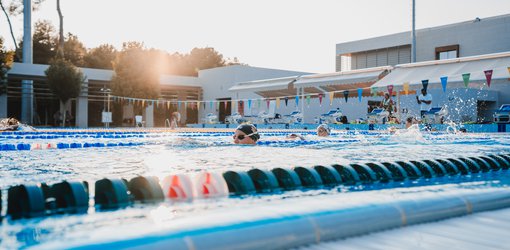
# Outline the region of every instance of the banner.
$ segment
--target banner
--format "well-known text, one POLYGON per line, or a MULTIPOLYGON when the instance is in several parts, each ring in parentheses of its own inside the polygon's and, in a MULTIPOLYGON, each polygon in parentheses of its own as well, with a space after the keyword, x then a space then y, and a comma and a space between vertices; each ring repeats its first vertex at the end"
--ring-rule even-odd
POLYGON ((295 99, 295 103, 296 107, 298 107, 299 101, 299 95, 296 95, 295 99))
POLYGON ((490 87, 491 80, 493 72, 493 70, 486 70, 484 71, 486 78, 488 87, 490 87))
POLYGON ((197 111, 201 110, 200 109, 200 103, 198 100, 196 103, 197 111))
POLYGON ((288 99, 290 98, 286 97, 285 97, 284 101, 285 99, 285 105, 287 108, 288 104, 288 99))
POLYGON ((349 95, 349 90, 345 90, 344 92, 343 90, 344 99, 345 97, 345 102, 347 103, 349 95))
POLYGON ((257 106, 259 110, 261 106, 261 99, 258 99, 257 102, 257 106))
POLYGON ((270 104, 270 100, 268 99, 266 99, 267 108, 269 111, 270 104))
POLYGON ((362 88, 358 88, 357 92, 358 90, 358 99, 360 103, 362 100, 362 95, 363 89, 362 88))
POLYGON ((278 96, 276 99, 276 108, 280 108, 280 99, 278 96))
POLYGON ((448 77, 446 76, 442 77, 440 77, 441 82, 442 86, 443 92, 446 92, 447 81, 448 77))
POLYGON ((406 95, 410 94, 409 93, 409 82, 405 82, 403 85, 403 89, 406 95))
POLYGON ((388 85, 387 88, 389 95, 392 96, 394 85, 388 85))
POLYGON ((310 101, 311 97, 312 96, 308 95, 306 97, 307 106, 309 107, 310 105, 310 101))
POLYGON ((322 93, 318 95, 319 101, 320 106, 322 106, 322 100, 323 94, 322 93))
POLYGON ((464 83, 465 87, 467 88, 469 84, 470 74, 471 73, 464 73, 466 74, 462 74, 462 76, 464 83))
POLYGON ((248 109, 251 110, 251 107, 252 101, 250 98, 248 101, 248 109))
POLYGON ((169 100, 167 103, 167 109, 170 109, 170 106, 171 102, 169 100))
POLYGON ((203 104, 203 108, 205 111, 206 107, 206 102, 204 100, 203 104))
POLYGON ((330 106, 333 104, 334 96, 335 93, 333 92, 329 92, 329 94, 330 106))
POLYGON ((428 78, 427 80, 422 80, 422 85, 424 90, 425 88, 425 91, 427 91, 429 82, 428 78))

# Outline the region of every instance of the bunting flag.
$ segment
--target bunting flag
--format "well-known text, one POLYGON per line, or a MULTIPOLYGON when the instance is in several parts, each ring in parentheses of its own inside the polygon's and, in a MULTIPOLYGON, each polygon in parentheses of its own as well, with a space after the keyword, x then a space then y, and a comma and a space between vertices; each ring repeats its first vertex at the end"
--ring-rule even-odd
POLYGON ((347 103, 349 95, 349 90, 344 90, 343 93, 345 100, 346 104, 347 103))
POLYGON ((210 109, 212 110, 213 108, 213 101, 210 101, 209 104, 210 109))
POLYGON ((250 98, 248 101, 248 109, 251 110, 251 107, 252 101, 250 98))
POLYGON ((466 74, 462 74, 462 76, 464 83, 465 87, 467 88, 469 84, 470 73, 464 73, 466 74))
POLYGON ((145 100, 142 100, 142 107, 145 107, 145 100))
POLYGON ((488 87, 490 87, 491 80, 492 78, 493 70, 486 70, 484 71, 486 78, 488 87))
POLYGON ((285 105, 287 108, 288 104, 288 99, 290 98, 286 97, 285 97, 284 101, 285 99, 285 105))
POLYGON ((299 104, 299 95, 296 95, 295 100, 295 104, 297 108, 299 104))
POLYGON ((329 92, 329 94, 330 106, 332 106, 334 98, 334 94, 336 93, 332 92, 329 92))
POLYGON ((280 108, 280 99, 278 96, 276 99, 276 108, 280 108))
POLYGON ((441 82, 443 91, 445 94, 446 90, 447 82, 448 78, 447 76, 443 76, 445 77, 440 77, 441 82))
POLYGON ((424 90, 425 89, 427 92, 429 82, 428 78, 427 80, 422 80, 422 85, 424 90))
POLYGON ((258 99, 257 102, 257 106, 259 110, 261 107, 261 99, 258 99))
POLYGON ((181 102, 179 101, 177 101, 178 107, 178 112, 181 108, 181 102))
POLYGON ((322 100, 323 94, 320 94, 318 95, 319 101, 320 106, 322 106, 322 100))
POLYGON ((507 69, 510 75, 510 67, 507 67, 507 69))
POLYGON ((216 104, 217 111, 218 110, 220 109, 220 101, 217 101, 216 104))
POLYGON ((405 82, 403 85, 403 88, 406 95, 410 94, 409 93, 409 82, 405 82))
POLYGON ((308 95, 306 97, 307 106, 309 107, 310 105, 310 101, 311 97, 312 96, 308 95))
POLYGON ((167 103, 167 109, 170 109, 170 106, 171 102, 169 100, 167 103))
POLYGON ((198 100, 196 103, 197 111, 201 110, 200 109, 200 103, 198 100))
POLYGON ((371 87, 371 94, 373 97, 377 96, 377 92, 378 88, 376 87, 371 87))
POLYGON ((394 85, 388 85, 387 88, 389 95, 392 96, 394 85))
POLYGON ((270 104, 270 100, 268 99, 266 99, 267 108, 269 111, 270 104))
POLYGON ((203 108, 205 111, 206 107, 206 102, 204 100, 203 104, 203 108))
POLYGON ((362 97, 363 89, 362 88, 358 88, 357 92, 358 90, 358 99, 360 103, 362 101, 362 97))
POLYGON ((232 110, 235 112, 237 112, 238 108, 237 110, 237 102, 233 101, 231 102, 232 110))

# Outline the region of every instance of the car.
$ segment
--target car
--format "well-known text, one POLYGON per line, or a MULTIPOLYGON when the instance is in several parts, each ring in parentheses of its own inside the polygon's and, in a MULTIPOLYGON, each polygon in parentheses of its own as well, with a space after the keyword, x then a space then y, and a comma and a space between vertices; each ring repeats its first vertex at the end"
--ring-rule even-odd
POLYGON ((510 104, 503 104, 494 114, 494 122, 497 123, 509 123, 510 121, 510 104))

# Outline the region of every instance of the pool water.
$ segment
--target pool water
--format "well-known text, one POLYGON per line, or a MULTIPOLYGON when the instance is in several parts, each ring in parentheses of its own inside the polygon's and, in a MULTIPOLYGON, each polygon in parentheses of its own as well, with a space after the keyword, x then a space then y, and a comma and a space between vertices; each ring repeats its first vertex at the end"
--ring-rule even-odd
POLYGON ((262 137, 257 146, 233 145, 231 131, 225 130, 197 132, 180 132, 150 131, 139 137, 110 138, 73 136, 73 131, 59 138, 41 138, 22 134, 14 138, 0 137, 0 144, 79 142, 101 143, 135 142, 140 145, 128 146, 10 151, 0 151, 0 187, 2 191, 4 215, 7 205, 7 189, 11 186, 30 183, 56 183, 65 180, 89 181, 91 200, 87 214, 62 215, 16 220, 5 218, 0 226, 0 248, 16 248, 33 247, 53 249, 97 242, 105 242, 164 231, 219 225, 233 219, 228 215, 237 214, 239 219, 247 211, 258 211, 262 215, 268 207, 284 211, 295 210, 310 211, 315 210, 314 203, 323 200, 334 200, 346 205, 358 205, 403 199, 418 199, 438 195, 468 192, 486 192, 490 190, 507 189, 510 182, 506 172, 479 173, 455 178, 442 178, 360 186, 342 186, 332 189, 292 191, 268 195, 260 195, 234 198, 199 199, 189 202, 173 202, 169 200, 155 204, 135 204, 122 209, 106 211, 96 210, 93 205, 93 183, 102 178, 121 178, 130 179, 136 176, 156 176, 161 180, 169 174, 184 174, 192 176, 203 171, 222 173, 231 170, 247 171, 253 168, 266 169, 323 165, 468 157, 510 153, 510 135, 505 133, 470 133, 454 134, 417 131, 404 131, 391 134, 384 131, 335 131, 329 138, 319 138, 307 131, 292 131, 304 134, 306 140, 287 140, 285 131, 261 131, 262 137))

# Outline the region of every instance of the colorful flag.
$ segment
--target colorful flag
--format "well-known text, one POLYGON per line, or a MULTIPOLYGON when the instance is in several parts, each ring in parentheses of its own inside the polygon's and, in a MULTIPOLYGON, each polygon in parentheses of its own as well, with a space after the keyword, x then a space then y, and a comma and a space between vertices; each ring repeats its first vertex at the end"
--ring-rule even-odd
POLYGON ((427 90, 428 88, 429 80, 428 79, 426 80, 422 80, 422 83, 423 89, 427 90))
POLYGON ((403 88, 406 95, 410 94, 409 93, 409 82, 405 82, 404 84, 403 82, 403 88))
POLYGON ((387 88, 389 95, 392 96, 392 92, 393 92, 394 85, 388 85, 387 88))
POLYGON ((493 70, 485 70, 484 72, 486 77, 487 83, 488 86, 490 87, 491 80, 493 72, 493 70))
POLYGON ((446 89, 448 77, 446 76, 442 77, 440 77, 441 82, 442 86, 443 92, 446 92, 446 89))
POLYGON ((295 104, 297 108, 299 104, 299 95, 296 95, 295 100, 295 104))
POLYGON ((268 99, 266 99, 267 107, 268 110, 270 105, 270 100, 268 99))
POLYGON ((345 100, 346 104, 347 103, 349 95, 349 90, 344 90, 343 93, 345 100))
POLYGON ((290 98, 286 97, 285 98, 285 102, 286 108, 288 105, 288 99, 290 98))
POLYGON ((258 99, 257 102, 257 106, 259 110, 261 106, 261 99, 258 99))
POLYGON ((280 108, 280 99, 278 96, 276 99, 276 108, 280 108))
POLYGON ((466 74, 462 74, 463 79, 465 87, 467 88, 469 84, 470 74, 471 73, 464 73, 466 74))
POLYGON ((334 96, 335 93, 333 92, 329 92, 329 94, 330 106, 333 104, 334 96))
POLYGON ((250 98, 248 101, 248 109, 252 110, 251 109, 252 100, 250 98))
POLYGON ((320 106, 322 106, 322 102, 323 94, 322 93, 318 95, 320 106))
POLYGON ((362 97, 363 89, 362 88, 358 88, 357 90, 358 94, 358 99, 360 103, 362 101, 362 97))
POLYGON ((307 95, 306 98, 307 105, 309 108, 311 96, 309 95, 307 95))

